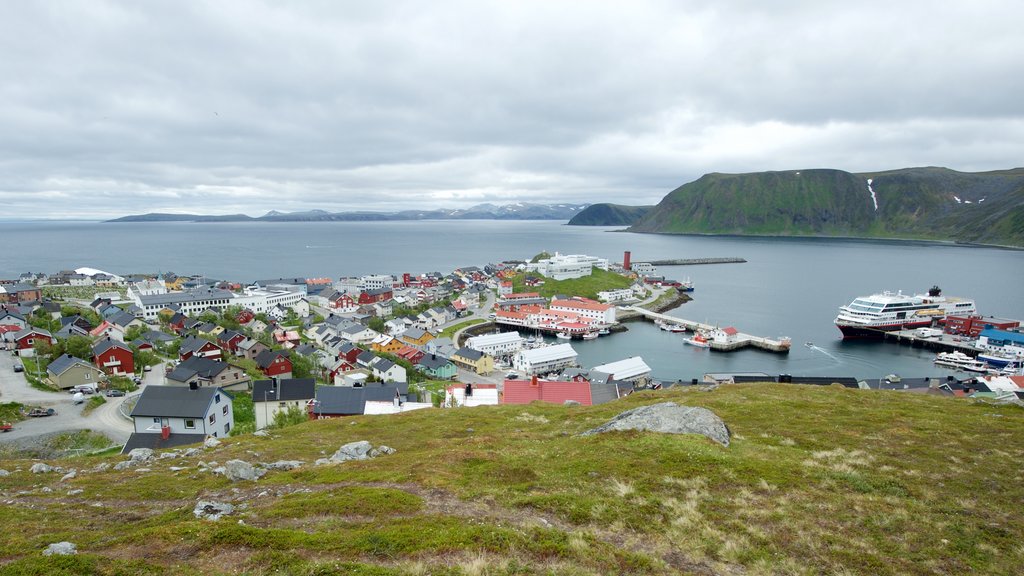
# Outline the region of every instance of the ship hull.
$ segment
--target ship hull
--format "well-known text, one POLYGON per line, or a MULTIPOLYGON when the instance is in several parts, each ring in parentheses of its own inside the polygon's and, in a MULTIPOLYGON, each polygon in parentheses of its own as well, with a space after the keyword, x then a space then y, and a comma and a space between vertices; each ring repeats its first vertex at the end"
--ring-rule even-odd
POLYGON ((882 339, 885 332, 889 332, 912 329, 931 326, 931 321, 925 322, 899 323, 872 326, 854 325, 836 325, 841 332, 844 339, 882 339))

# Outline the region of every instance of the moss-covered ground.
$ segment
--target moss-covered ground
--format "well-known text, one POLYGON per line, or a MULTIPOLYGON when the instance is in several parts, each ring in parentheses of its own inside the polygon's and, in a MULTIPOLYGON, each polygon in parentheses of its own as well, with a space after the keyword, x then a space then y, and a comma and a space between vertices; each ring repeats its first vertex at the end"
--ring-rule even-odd
POLYGON ((60 483, 61 473, 30 474, 31 461, 5 461, 1 467, 13 472, 0 480, 0 574, 673 574, 1015 574, 1024 563, 1024 411, 1018 407, 895 392, 771 384, 726 386, 710 392, 691 388, 639 393, 595 408, 542 405, 463 408, 317 421, 273 432, 270 437, 239 436, 192 458, 157 459, 140 469, 91 471, 97 464, 120 462, 124 457, 80 458, 49 463, 79 470, 77 477, 60 483), (625 409, 667 400, 710 408, 727 422, 734 436, 728 449, 699 436, 628 432, 578 437, 625 409), (271 472, 257 482, 234 482, 197 468, 199 461, 222 463, 235 457, 256 463, 298 458, 308 464, 290 472, 271 472), (312 462, 357 439, 395 447, 398 453, 364 461, 314 467, 312 462), (217 522, 195 519, 191 511, 199 499, 228 500, 240 510, 217 522), (41 552, 49 542, 74 541, 80 553, 73 557, 43 557, 41 552))

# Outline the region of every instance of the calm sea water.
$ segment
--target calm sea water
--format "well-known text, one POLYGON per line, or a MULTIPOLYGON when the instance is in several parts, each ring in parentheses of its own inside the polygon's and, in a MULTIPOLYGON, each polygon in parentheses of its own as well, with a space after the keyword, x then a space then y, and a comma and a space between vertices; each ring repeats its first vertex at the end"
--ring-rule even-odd
POLYGON ((813 375, 846 375, 869 379, 896 372, 904 376, 946 375, 931 365, 931 352, 882 343, 843 342, 832 323, 838 307, 858 296, 888 289, 919 293, 938 283, 946 294, 973 297, 984 314, 1024 319, 1024 252, 911 242, 642 235, 614 232, 606 228, 572 227, 552 222, 424 221, 418 222, 302 223, 122 223, 68 222, 0 223, 0 278, 10 278, 28 270, 46 272, 88 266, 122 274, 165 271, 244 281, 276 277, 334 277, 365 274, 440 271, 509 259, 526 259, 541 251, 590 254, 620 261, 624 250, 632 250, 634 260, 736 256, 747 259, 748 263, 661 268, 666 276, 695 281, 694 299, 672 313, 685 318, 738 327, 741 331, 764 336, 790 336, 795 346, 787 357, 754 350, 721 354, 685 346, 680 335, 661 331, 649 323, 631 322, 629 332, 586 342, 572 342, 585 366, 641 354, 659 378, 669 379, 698 377, 706 372, 751 371, 813 375))

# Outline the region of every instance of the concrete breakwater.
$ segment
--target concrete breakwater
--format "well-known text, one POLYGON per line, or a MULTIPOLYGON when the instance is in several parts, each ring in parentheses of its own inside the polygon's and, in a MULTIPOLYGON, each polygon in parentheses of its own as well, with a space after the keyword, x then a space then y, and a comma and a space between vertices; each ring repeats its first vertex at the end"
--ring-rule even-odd
POLYGON ((748 262, 744 258, 730 257, 724 258, 706 258, 654 260, 648 261, 651 265, 658 266, 698 265, 711 264, 744 263, 748 262))

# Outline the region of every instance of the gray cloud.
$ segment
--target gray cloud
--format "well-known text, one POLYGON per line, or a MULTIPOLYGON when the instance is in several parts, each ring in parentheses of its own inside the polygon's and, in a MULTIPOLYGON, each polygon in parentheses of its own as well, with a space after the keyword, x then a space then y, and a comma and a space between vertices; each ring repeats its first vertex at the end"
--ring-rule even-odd
POLYGON ((1024 157, 1024 119, 1019 101, 1024 81, 1015 71, 1024 53, 1024 37, 1015 29, 1024 9, 1011 2, 707 3, 448 2, 432 3, 107 2, 97 1, 7 4, 0 17, 0 202, 9 217, 104 217, 144 211, 223 213, 310 209, 344 210, 467 205, 490 200, 655 202, 671 189, 706 172, 828 167, 861 171, 931 164, 973 171, 1013 167, 1024 157))

